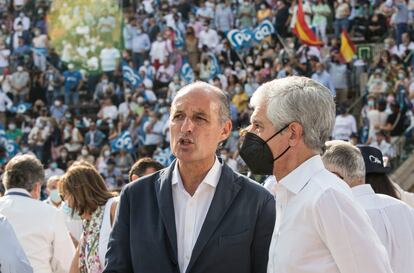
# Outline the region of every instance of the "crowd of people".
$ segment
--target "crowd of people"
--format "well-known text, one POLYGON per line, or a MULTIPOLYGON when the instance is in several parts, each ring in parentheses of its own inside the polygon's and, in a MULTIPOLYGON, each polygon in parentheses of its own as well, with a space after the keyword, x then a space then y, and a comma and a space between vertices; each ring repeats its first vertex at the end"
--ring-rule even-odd
MULTIPOLYGON (((332 138, 374 145, 391 159, 396 158, 404 151, 400 136, 406 134, 411 141, 410 129, 412 102, 414 95, 412 24, 413 4, 401 0, 370 3, 362 1, 303 1, 304 19, 326 45, 322 47, 308 46, 295 37, 292 30, 296 18, 297 2, 279 1, 164 1, 123 2, 119 9, 123 11, 124 23, 122 29, 123 48, 118 48, 106 38, 99 55, 98 68, 85 67, 53 47, 48 33, 47 16, 53 2, 41 1, 2 2, 0 65, 1 79, 0 122, 3 127, 1 154, 2 165, 18 152, 35 154, 47 168, 50 175, 63 173, 74 160, 84 159, 96 166, 110 189, 118 189, 128 182, 128 171, 133 162, 142 157, 153 157, 165 166, 169 164, 173 157, 169 148, 168 122, 170 105, 178 90, 189 82, 180 72, 183 63, 188 62, 194 74, 194 79, 209 82, 225 91, 231 102, 232 134, 221 150, 229 165, 242 173, 249 172, 238 153, 239 129, 248 125, 251 112, 248 101, 259 85, 272 79, 293 75, 304 75, 322 83, 330 89, 339 107, 332 138), (277 32, 258 43, 240 50, 233 48, 226 35, 229 30, 255 27, 268 18, 277 32), (340 31, 346 28, 355 41, 359 38, 384 46, 370 58, 358 56, 350 63, 344 63, 340 53, 340 31), (143 81, 134 87, 123 78, 122 63, 130 64, 143 81), (117 148, 110 144, 127 131, 131 138, 132 148, 117 148), (350 108, 360 95, 366 95, 362 112, 355 113, 355 108, 350 108), (212 74, 213 61, 210 54, 215 56, 219 65, 219 72, 212 74), (361 89, 359 76, 363 71, 369 78, 361 89), (182 44, 177 44, 177 36, 182 36, 182 44)), ((95 20, 90 27, 99 27, 114 16, 103 10, 102 20, 95 20)))
MULTIPOLYGON (((187 268, 201 273, 206 268, 215 272, 276 272, 297 272, 306 255, 301 250, 315 251, 315 240, 302 248, 308 234, 302 230, 286 230, 289 224, 310 219, 285 219, 275 215, 273 197, 244 181, 240 183, 252 191, 251 196, 241 189, 243 204, 235 203, 232 213, 220 227, 220 231, 210 238, 202 226, 204 219, 212 221, 221 215, 207 212, 210 204, 220 213, 227 212, 213 198, 214 192, 221 194, 223 185, 214 183, 222 173, 233 179, 235 171, 265 184, 267 189, 283 201, 276 203, 276 212, 284 213, 291 197, 287 192, 299 194, 298 185, 277 187, 274 182, 289 176, 293 163, 302 163, 313 155, 322 154, 325 140, 333 140, 320 160, 312 159, 307 168, 321 168, 322 160, 326 167, 362 195, 365 182, 375 191, 411 203, 410 195, 386 177, 384 170, 395 168, 413 145, 414 119, 414 49, 413 32, 414 0, 362 1, 357 0, 313 1, 258 0, 156 1, 122 1, 118 3, 123 18, 121 43, 112 41, 115 35, 106 30, 119 23, 113 14, 116 8, 97 10, 100 20, 91 20, 89 28, 104 29, 98 57, 89 59, 82 40, 70 51, 54 47, 48 14, 53 8, 54 1, 0 0, 0 172, 3 176, 0 195, 7 194, 0 202, 0 213, 7 215, 0 219, 9 234, 8 217, 15 234, 22 248, 15 255, 25 262, 16 272, 52 272, 102 272, 107 264, 107 272, 173 272, 177 266, 182 273, 187 268), (283 86, 321 89, 317 81, 329 91, 330 99, 325 96, 307 98, 309 106, 296 104, 295 99, 266 102, 275 109, 285 109, 285 114, 267 114, 267 124, 263 124, 263 102, 255 92, 266 85, 267 95, 289 95, 283 86), (268 19, 276 31, 262 40, 236 49, 226 34, 233 29, 254 29, 268 19), (203 89, 222 94, 221 100, 230 103, 215 110, 223 124, 211 123, 209 114, 190 107, 212 99, 202 92, 192 99, 192 89, 203 89), (219 157, 207 167, 186 164, 192 145, 198 146, 197 139, 191 132, 199 127, 212 129, 213 134, 201 134, 205 148, 196 151, 201 158, 213 151, 219 157), (306 23, 324 44, 320 46, 307 45, 293 32, 299 3, 302 5, 306 23), (372 50, 367 55, 357 53, 348 64, 341 54, 341 34, 345 29, 355 42, 369 44, 372 50), (368 161, 362 164, 362 156, 373 155, 372 151, 355 150, 352 145, 369 145, 382 168, 368 176, 368 161), (315 112, 329 121, 332 113, 333 127, 311 129, 315 112), (273 138, 285 138, 287 130, 297 137, 306 133, 302 143, 293 137, 285 146, 274 148, 273 138), (8 211, 15 202, 20 204, 14 208, 33 207, 38 211, 27 217, 8 211), (38 245, 26 238, 39 237, 50 247, 37 253, 38 245), (125 75, 124 66, 130 67, 140 80, 136 85, 125 75), (44 225, 27 235, 27 227, 40 220, 44 225), (187 63, 193 76, 190 81, 181 68, 187 63), (134 185, 130 182, 154 172, 158 173, 134 185), (22 204, 19 199, 23 197, 45 200, 47 207, 29 198, 22 204), (167 200, 158 204, 165 210, 152 207, 159 200, 159 193, 167 200), (305 83, 292 76, 304 76, 314 81, 305 83), (301 149, 308 152, 296 157, 288 155, 301 149), (130 224, 142 234, 131 236, 130 224), (345 161, 360 163, 359 167, 343 165, 345 161), (199 256, 204 246, 210 250, 207 256, 199 256), (250 206, 249 215, 236 214, 250 206), (265 84, 275 79, 282 87, 265 84), (200 203, 196 212, 191 207, 190 202, 200 203), (161 182, 171 180, 172 186, 165 188, 161 182), (137 207, 137 214, 129 215, 131 206, 137 207), (162 242, 157 248, 151 247, 155 239, 162 242), (229 167, 219 172, 220 161, 229 167), (208 180, 199 185, 210 168, 208 180), (139 226, 140 219, 145 219, 147 225, 139 226), (331 112, 331 98, 337 108, 331 112), (150 184, 161 186, 153 192, 150 184), (136 261, 134 255, 148 259, 136 261), (281 80, 288 76, 291 84, 281 80), (61 216, 52 206, 64 212, 61 216), (189 99, 181 98, 187 91, 189 99), (173 167, 178 160, 182 166, 173 167), (285 170, 276 166, 286 164, 285 170), (292 258, 291 252, 300 253, 292 258)), ((310 213, 325 213, 324 218, 311 219, 331 230, 312 230, 331 253, 340 272, 360 268, 365 272, 402 272, 411 266, 403 263, 401 256, 388 251, 393 248, 380 231, 377 239, 361 212, 348 200, 350 193, 341 186, 331 186, 323 199, 313 199, 306 195, 318 190, 309 187, 302 198, 304 207, 311 202, 322 202, 310 213), (369 234, 357 249, 371 253, 371 266, 364 268, 360 261, 343 264, 344 254, 333 245, 340 244, 332 236, 341 229, 325 222, 335 210, 356 213, 355 223, 369 234), (342 198, 332 210, 327 209, 327 202, 334 196, 342 198), (388 254, 379 248, 382 241, 388 254)), ((373 222, 379 223, 377 209, 363 206, 373 222)), ((384 209, 396 202, 388 200, 377 201, 384 209)), ((354 241, 363 240, 358 231, 350 235, 354 241)), ((332 180, 331 174, 323 172, 322 179, 332 180)), ((404 213, 413 213, 398 202, 404 213)), ((401 225, 403 236, 412 236, 401 225)), ((297 214, 296 208, 290 207, 288 213, 297 214)), ((407 239, 405 250, 414 244, 407 239)), ((76 5, 68 5, 64 9, 76 9, 76 5)), ((309 264, 317 272, 321 267, 309 264)))
POLYGON ((45 202, 39 201, 45 174, 42 163, 33 155, 16 155, 6 165, 2 181, 7 191, 0 199, 0 238, 7 243, 0 245, 0 267, 3 272, 106 272, 244 272, 248 273, 281 272, 293 273, 318 272, 411 272, 414 263, 410 256, 414 249, 414 201, 414 195, 404 191, 388 177, 383 154, 375 147, 363 145, 357 146, 348 141, 330 140, 335 118, 335 103, 330 89, 307 77, 290 76, 262 84, 252 96, 250 124, 242 134, 244 139, 240 149, 240 156, 253 173, 268 176, 264 186, 233 170, 217 152, 217 147, 231 135, 232 126, 230 105, 225 91, 213 85, 200 81, 184 86, 172 101, 169 126, 171 141, 170 147, 176 159, 165 168, 151 158, 140 159, 130 170, 130 183, 124 187, 120 195, 110 190, 94 165, 84 159, 74 162, 63 175, 50 177, 47 184, 49 197, 45 202))

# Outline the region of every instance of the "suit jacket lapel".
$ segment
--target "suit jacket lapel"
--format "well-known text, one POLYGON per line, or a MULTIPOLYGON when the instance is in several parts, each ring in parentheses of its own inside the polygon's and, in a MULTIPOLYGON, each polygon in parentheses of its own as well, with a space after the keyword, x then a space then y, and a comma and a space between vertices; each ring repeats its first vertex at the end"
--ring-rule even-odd
POLYGON ((169 239, 173 253, 172 260, 176 263, 178 263, 177 254, 177 238, 176 229, 174 208, 172 194, 172 183, 171 181, 175 163, 174 161, 169 167, 164 170, 160 172, 160 176, 157 182, 156 189, 157 193, 158 203, 160 214, 165 227, 165 229, 169 239))
POLYGON ((196 243, 193 250, 191 259, 187 268, 186 272, 190 272, 191 269, 200 254, 210 238, 220 223, 237 194, 241 187, 238 183, 234 183, 237 178, 231 169, 225 164, 223 165, 221 176, 218 184, 211 204, 202 227, 196 243))

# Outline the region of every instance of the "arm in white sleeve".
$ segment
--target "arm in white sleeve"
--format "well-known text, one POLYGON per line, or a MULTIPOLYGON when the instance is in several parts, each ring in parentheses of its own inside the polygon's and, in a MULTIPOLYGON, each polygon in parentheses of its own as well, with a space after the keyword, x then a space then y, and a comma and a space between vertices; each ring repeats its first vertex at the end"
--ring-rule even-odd
POLYGON ((388 273, 392 272, 391 267, 387 253, 374 230, 368 217, 364 210, 350 197, 343 193, 331 189, 324 192, 314 205, 315 214, 315 225, 320 235, 330 252, 338 268, 340 273, 388 273))
POLYGON ((51 261, 51 266, 54 273, 65 273, 69 271, 73 257, 75 253, 75 249, 64 221, 63 215, 58 211, 56 211, 55 221, 54 225, 55 229, 54 232, 54 239, 52 247, 52 253, 53 253, 51 261))

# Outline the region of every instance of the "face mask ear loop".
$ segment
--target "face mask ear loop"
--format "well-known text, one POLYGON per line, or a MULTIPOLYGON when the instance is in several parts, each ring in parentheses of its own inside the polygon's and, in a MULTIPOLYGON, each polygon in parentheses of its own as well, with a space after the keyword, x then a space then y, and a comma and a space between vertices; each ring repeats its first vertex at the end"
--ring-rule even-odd
POLYGON ((274 162, 283 156, 291 147, 289 145, 288 148, 285 149, 280 155, 273 159, 273 163, 274 162))
POLYGON ((283 128, 278 131, 273 135, 264 142, 266 143, 268 142, 277 135, 279 134, 286 129, 289 125, 289 124, 283 127, 283 128))

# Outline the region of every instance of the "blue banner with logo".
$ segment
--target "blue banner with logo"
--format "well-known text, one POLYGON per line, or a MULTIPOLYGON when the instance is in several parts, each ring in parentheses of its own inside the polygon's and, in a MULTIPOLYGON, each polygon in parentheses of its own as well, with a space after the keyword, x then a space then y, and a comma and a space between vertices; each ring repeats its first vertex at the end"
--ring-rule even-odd
POLYGON ((184 60, 183 64, 180 70, 180 75, 183 80, 188 84, 189 83, 191 83, 195 81, 195 77, 194 72, 192 68, 188 62, 187 60, 184 60))
POLYGON ((211 53, 209 53, 210 61, 210 80, 214 78, 217 75, 221 74, 221 70, 220 65, 215 54, 211 53))
POLYGON ((5 143, 5 147, 7 156, 9 159, 15 156, 19 151, 19 146, 15 141, 11 140, 7 140, 5 143))
POLYGON ((133 87, 135 88, 139 86, 142 82, 143 80, 141 76, 131 67, 125 62, 123 62, 122 67, 122 69, 123 79, 133 87))
POLYGON ((252 44, 252 34, 251 30, 247 29, 240 30, 238 29, 234 29, 229 31, 226 36, 230 43, 232 47, 236 49, 236 50, 240 50, 245 47, 250 47, 252 44))
POLYGON ((22 114, 26 113, 31 107, 33 105, 30 103, 15 103, 17 104, 13 104, 8 110, 13 113, 22 114))
POLYGON ((273 34, 275 30, 270 20, 265 20, 254 29, 245 28, 241 30, 237 29, 230 30, 226 35, 227 38, 234 49, 239 50, 253 46, 253 42, 257 43, 261 43, 261 41, 273 34))
POLYGON ((117 152, 121 150, 121 149, 125 150, 129 152, 134 152, 135 149, 134 148, 131 135, 130 134, 128 131, 123 131, 118 137, 112 141, 111 142, 111 149, 113 152, 117 152))
POLYGON ((270 21, 268 20, 264 20, 263 22, 256 27, 253 31, 253 37, 252 35, 253 40, 257 43, 261 43, 261 41, 272 35, 275 31, 274 27, 270 21))
POLYGON ((175 28, 174 29, 174 44, 175 48, 182 48, 184 47, 184 43, 185 43, 183 35, 180 30, 179 30, 175 28))

